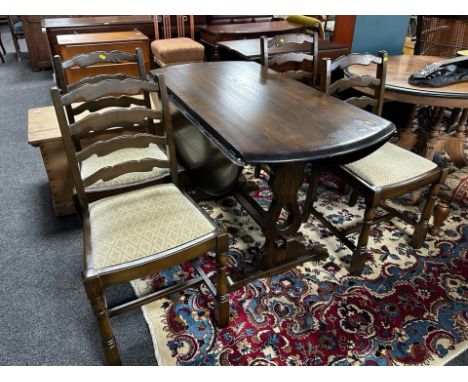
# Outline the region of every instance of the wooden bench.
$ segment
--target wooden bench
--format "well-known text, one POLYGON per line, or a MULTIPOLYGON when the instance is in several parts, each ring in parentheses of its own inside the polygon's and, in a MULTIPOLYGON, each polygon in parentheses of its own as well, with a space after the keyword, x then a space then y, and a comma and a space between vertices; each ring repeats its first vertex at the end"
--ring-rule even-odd
POLYGON ((33 146, 40 148, 42 157, 46 170, 51 190, 53 211, 56 216, 62 216, 74 213, 75 211, 72 194, 73 183, 70 172, 67 159, 63 145, 59 127, 54 108, 53 106, 45 106, 47 107, 34 108, 28 110, 28 143, 33 146))
MULTIPOLYGON (((40 148, 42 157, 47 174, 51 190, 53 211, 57 217, 68 215, 76 212, 73 200, 73 182, 69 168, 67 159, 63 145, 61 134, 54 107, 52 106, 33 108, 28 110, 28 143, 33 146, 40 148)), ((130 130, 123 129, 116 129, 111 133, 105 132, 91 135, 81 140, 83 147, 98 140, 107 139, 118 134, 121 135, 130 130)), ((84 112, 81 116, 82 118, 88 113, 84 112)), ((155 100, 152 100, 154 106, 155 100)))

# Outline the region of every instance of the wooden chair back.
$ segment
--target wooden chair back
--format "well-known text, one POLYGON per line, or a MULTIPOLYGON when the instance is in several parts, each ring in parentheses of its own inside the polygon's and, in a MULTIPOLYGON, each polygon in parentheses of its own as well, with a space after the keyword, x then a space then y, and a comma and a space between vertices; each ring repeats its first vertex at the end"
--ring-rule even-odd
POLYGON ((6 51, 2 41, 1 34, 1 30, 0 33, 0 62, 1 60, 4 64, 5 62, 3 55, 4 54, 6 54, 6 51), (2 52, 3 50, 3 54, 2 52))
MULTIPOLYGON (((53 60, 53 64, 56 77, 56 83, 62 94, 65 94, 76 89, 85 84, 94 84, 105 80, 114 79, 123 80, 129 78, 145 80, 146 76, 143 53, 141 48, 137 48, 134 54, 121 51, 97 51, 86 54, 81 54, 73 57, 67 60, 62 61, 60 55, 54 55, 53 60), (113 74, 102 74, 90 77, 84 77, 73 83, 68 83, 65 75, 65 71, 75 68, 86 68, 103 62, 110 63, 135 62, 138 66, 139 77, 136 77, 121 73, 113 74)), ((103 108, 114 107, 146 106, 151 109, 151 101, 148 92, 143 92, 143 98, 115 95, 111 95, 107 98, 94 101, 81 103, 80 105, 71 105, 67 106, 67 114, 70 121, 74 122, 76 116, 86 111, 94 112, 103 108)))
POLYGON ((82 208, 87 208, 88 202, 85 189, 100 180, 107 181, 131 172, 147 172, 157 167, 170 169, 172 181, 177 184, 177 163, 166 87, 163 76, 155 75, 155 82, 151 82, 128 78, 123 80, 117 79, 108 79, 97 83, 85 84, 63 95, 57 87, 52 88, 51 93, 61 132, 66 153, 79 202, 82 208), (144 107, 126 108, 117 107, 103 112, 93 112, 76 122, 70 122, 67 118, 65 108, 75 102, 95 102, 112 94, 135 95, 144 91, 151 93, 159 93, 161 101, 161 110, 155 110, 144 107), (120 163, 116 165, 102 168, 82 179, 80 171, 81 162, 94 155, 103 156, 125 148, 144 148, 151 144, 165 147, 168 160, 162 160, 151 158, 145 158, 139 161, 133 160, 120 163), (116 127, 123 127, 135 129, 136 133, 132 135, 115 136, 110 139, 95 142, 82 149, 78 147, 73 143, 91 132, 101 132, 116 127), (154 120, 161 120, 163 125, 163 133, 159 135, 148 133, 141 133, 137 130, 154 120))
POLYGON ((324 58, 322 62, 321 77, 320 86, 322 91, 331 95, 336 95, 346 90, 357 87, 370 89, 373 97, 367 95, 359 96, 353 96, 344 100, 345 102, 361 108, 372 107, 372 112, 380 116, 383 108, 387 63, 388 58, 386 51, 380 51, 377 56, 368 53, 362 54, 358 54, 354 53, 347 56, 342 56, 333 61, 328 58, 324 58), (372 63, 376 64, 376 73, 375 77, 366 75, 363 76, 351 75, 345 70, 352 65, 368 65, 372 63), (335 80, 334 74, 339 71, 345 73, 344 77, 335 80))
POLYGON ((310 85, 315 86, 318 72, 318 34, 315 32, 311 35, 303 33, 279 35, 269 38, 263 36, 260 41, 261 63, 264 69, 270 68, 282 73, 285 77, 296 79, 302 79, 307 78, 310 85))
POLYGON ((162 38, 165 39, 173 38, 173 31, 171 19, 172 20, 174 16, 176 20, 176 29, 178 38, 187 36, 187 31, 189 32, 189 36, 193 41, 195 38, 195 30, 194 15, 175 15, 177 16, 164 15, 160 16, 154 15, 153 18, 155 37, 156 40, 160 39, 161 32, 160 34, 159 22, 158 17, 161 17, 162 25, 162 38))

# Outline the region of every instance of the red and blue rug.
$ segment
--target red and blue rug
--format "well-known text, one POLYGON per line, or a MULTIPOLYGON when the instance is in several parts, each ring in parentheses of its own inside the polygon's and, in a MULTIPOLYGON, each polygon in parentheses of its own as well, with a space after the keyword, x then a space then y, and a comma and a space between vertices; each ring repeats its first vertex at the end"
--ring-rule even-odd
MULTIPOLYGON (((468 347, 468 211, 454 209, 439 237, 428 236, 423 248, 414 251, 408 244, 412 229, 397 218, 373 228, 369 243, 372 253, 361 277, 351 276, 348 271, 351 252, 334 238, 328 230, 311 217, 300 229, 297 237, 307 245, 319 242, 328 248, 329 256, 324 262, 304 264, 278 276, 258 280, 230 294, 230 325, 221 331, 213 324, 213 298, 205 287, 187 290, 145 306, 143 311, 152 335, 157 360, 159 365, 429 365, 444 364, 468 347)), ((243 260, 248 262, 258 255, 264 239, 258 226, 232 197, 217 201, 200 203, 203 208, 228 228, 230 235, 229 267, 243 260)), ((320 210, 336 224, 345 227, 362 219, 364 206, 361 202, 352 208, 347 206, 345 197, 336 191, 333 178, 325 178, 318 204, 320 210)), ((193 270, 189 264, 132 283, 139 296, 174 280, 190 276, 193 270)), ((260 189, 253 195, 262 206, 268 205, 271 196, 264 180, 256 180, 260 189)), ((214 271, 214 258, 207 256, 200 261, 204 269, 214 271)), ((410 213, 415 213, 417 207, 403 207, 410 213)), ((243 175, 252 181, 251 170, 243 175)))

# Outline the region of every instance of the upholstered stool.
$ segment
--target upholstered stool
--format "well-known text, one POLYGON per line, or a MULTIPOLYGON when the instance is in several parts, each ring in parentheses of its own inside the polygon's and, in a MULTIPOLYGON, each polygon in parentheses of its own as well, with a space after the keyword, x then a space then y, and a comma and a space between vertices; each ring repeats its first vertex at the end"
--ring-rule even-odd
POLYGON ((192 62, 202 62, 204 58, 204 46, 201 44, 187 37, 182 37, 180 38, 173 38, 160 40, 156 40, 151 43, 151 49, 156 63, 162 67, 176 64, 192 62))
POLYGON ((439 196, 439 200, 434 211, 434 224, 430 231, 431 235, 438 235, 441 227, 448 216, 450 211, 450 204, 455 203, 464 207, 468 207, 468 165, 448 175, 445 182, 441 186, 439 196))

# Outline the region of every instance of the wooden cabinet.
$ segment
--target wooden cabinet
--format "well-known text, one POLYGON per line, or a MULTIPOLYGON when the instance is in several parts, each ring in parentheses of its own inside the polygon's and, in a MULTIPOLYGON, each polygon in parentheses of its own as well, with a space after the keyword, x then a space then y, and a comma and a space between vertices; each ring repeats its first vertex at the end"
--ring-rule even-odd
MULTIPOLYGON (((92 16, 50 18, 42 16, 42 30, 50 52, 52 55, 59 54, 59 49, 57 41, 57 36, 67 34, 80 34, 91 33, 114 32, 138 30, 143 34, 148 37, 150 41, 154 40, 154 28, 151 16, 139 15, 141 16, 92 16)), ((49 57, 49 66, 51 66, 50 55, 49 57)))
POLYGON ((29 56, 30 66, 32 70, 36 71, 42 68, 51 66, 50 54, 46 37, 42 32, 41 22, 45 18, 50 18, 65 17, 63 16, 42 16, 35 15, 31 16, 20 16, 23 23, 23 28, 24 34, 29 56))
MULTIPOLYGON (((97 51, 107 51, 118 50, 134 54, 136 48, 142 48, 146 71, 150 71, 149 41, 148 37, 139 31, 133 30, 133 31, 93 33, 57 35, 57 50, 63 61, 77 55, 97 51)), ((84 77, 93 76, 100 74, 108 74, 121 73, 135 76, 139 76, 139 71, 137 63, 128 62, 122 63, 99 63, 86 68, 72 68, 65 71, 66 79, 68 83, 73 83, 84 77)))

